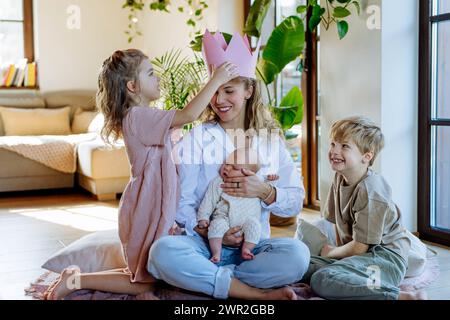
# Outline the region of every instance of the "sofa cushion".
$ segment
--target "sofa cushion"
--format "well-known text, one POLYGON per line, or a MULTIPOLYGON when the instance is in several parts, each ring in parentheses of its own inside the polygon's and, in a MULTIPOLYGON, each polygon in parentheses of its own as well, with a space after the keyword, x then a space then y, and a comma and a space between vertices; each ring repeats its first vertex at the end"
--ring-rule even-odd
POLYGON ((6 137, 7 136, 43 135, 66 135, 71 133, 70 122, 70 112, 71 108, 67 107, 58 109, 44 109, 40 108, 36 109, 30 109, 8 108, 0 107, 0 114, 3 124, 6 137))
POLYGON ((90 125, 99 112, 95 111, 86 111, 81 108, 78 108, 75 112, 72 123, 71 128, 72 133, 75 134, 79 134, 88 132, 88 129, 90 125))

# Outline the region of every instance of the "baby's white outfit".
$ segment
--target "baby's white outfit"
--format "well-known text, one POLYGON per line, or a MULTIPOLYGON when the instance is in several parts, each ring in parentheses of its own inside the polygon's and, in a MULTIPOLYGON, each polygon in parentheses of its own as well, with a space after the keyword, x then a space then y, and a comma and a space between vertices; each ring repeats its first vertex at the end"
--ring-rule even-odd
POLYGON ((222 238, 225 233, 232 227, 241 226, 244 234, 244 241, 255 244, 259 243, 261 232, 261 202, 259 198, 247 198, 230 196, 224 193, 220 185, 223 184, 223 179, 219 176, 212 180, 209 185, 205 195, 200 205, 197 215, 197 220, 209 220, 212 214, 208 232, 208 238, 222 238))

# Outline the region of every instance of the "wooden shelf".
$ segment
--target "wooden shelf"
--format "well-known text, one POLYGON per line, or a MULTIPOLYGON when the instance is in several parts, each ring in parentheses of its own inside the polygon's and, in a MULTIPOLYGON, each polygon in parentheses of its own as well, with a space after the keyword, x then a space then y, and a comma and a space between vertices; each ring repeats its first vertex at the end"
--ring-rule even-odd
POLYGON ((10 87, 0 86, 0 90, 39 90, 39 87, 38 86, 32 87, 10 87))

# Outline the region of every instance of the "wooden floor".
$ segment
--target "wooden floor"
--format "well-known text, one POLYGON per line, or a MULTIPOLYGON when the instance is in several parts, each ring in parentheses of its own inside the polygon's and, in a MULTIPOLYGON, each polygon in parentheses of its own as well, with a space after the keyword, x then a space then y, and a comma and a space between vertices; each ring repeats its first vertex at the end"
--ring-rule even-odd
MULTIPOLYGON (((118 201, 106 202, 98 202, 82 191, 59 191, 51 192, 0 194, 0 299, 16 300, 31 299, 24 295, 24 288, 46 271, 40 267, 51 255, 72 242, 87 234, 100 230, 106 230, 116 228, 117 224, 117 211, 118 201)), ((441 270, 440 278, 430 286, 427 291, 430 299, 450 299, 450 249, 429 244, 439 255, 441 270)), ((272 227, 272 237, 293 236, 295 232, 295 226, 288 227, 272 227)), ((318 218, 317 212, 305 210, 302 214, 305 219, 311 221, 318 218)))

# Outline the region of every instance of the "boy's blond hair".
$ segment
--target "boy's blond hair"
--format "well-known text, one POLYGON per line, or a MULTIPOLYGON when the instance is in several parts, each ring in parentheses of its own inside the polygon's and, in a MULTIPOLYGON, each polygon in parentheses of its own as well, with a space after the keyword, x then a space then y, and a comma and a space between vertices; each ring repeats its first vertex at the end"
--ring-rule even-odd
POLYGON ((378 153, 381 151, 384 146, 384 137, 379 127, 372 121, 368 118, 364 117, 356 116, 343 119, 336 122, 331 126, 330 138, 335 141, 339 142, 343 142, 351 140, 355 143, 361 153, 373 152, 373 157, 369 164, 372 166, 378 153))

